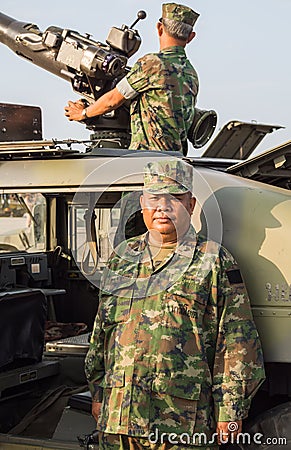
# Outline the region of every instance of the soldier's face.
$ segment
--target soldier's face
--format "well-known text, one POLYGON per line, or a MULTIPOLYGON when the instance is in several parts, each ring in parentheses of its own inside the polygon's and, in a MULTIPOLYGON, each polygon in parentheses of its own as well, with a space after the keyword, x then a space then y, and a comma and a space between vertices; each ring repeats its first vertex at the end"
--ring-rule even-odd
POLYGON ((169 242, 175 242, 183 236, 188 230, 190 224, 191 216, 193 212, 196 200, 192 197, 191 193, 177 194, 173 195, 169 194, 152 194, 145 191, 141 197, 141 205, 145 224, 148 230, 152 233, 158 233, 164 243, 169 242))

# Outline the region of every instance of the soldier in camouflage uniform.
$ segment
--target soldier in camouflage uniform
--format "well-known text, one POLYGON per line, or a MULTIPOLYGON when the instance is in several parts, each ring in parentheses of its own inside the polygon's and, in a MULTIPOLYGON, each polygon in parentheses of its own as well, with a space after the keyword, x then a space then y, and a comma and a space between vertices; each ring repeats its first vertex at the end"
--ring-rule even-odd
POLYGON ((166 160, 147 164, 144 179, 144 189, 141 201, 144 221, 149 231, 145 234, 122 242, 110 258, 102 280, 100 301, 90 345, 85 364, 85 370, 92 395, 92 412, 97 421, 97 428, 100 432, 100 449, 178 449, 217 450, 216 430, 223 441, 233 438, 241 429, 242 419, 247 417, 251 400, 264 378, 262 351, 251 311, 249 300, 238 266, 230 253, 217 243, 196 234, 190 222, 195 203, 191 193, 193 168, 181 160, 166 160))
POLYGON ((84 111, 87 118, 102 114, 118 107, 126 100, 131 100, 131 129, 132 135, 130 149, 177 151, 187 154, 187 135, 194 118, 196 99, 199 85, 197 73, 185 55, 185 47, 194 37, 193 27, 199 15, 190 8, 185 6, 172 3, 162 5, 162 17, 158 23, 157 27, 160 43, 160 52, 148 54, 138 60, 127 75, 117 84, 115 89, 106 94, 84 110, 82 104, 69 102, 69 106, 65 108, 66 114, 70 120, 84 120, 84 111))

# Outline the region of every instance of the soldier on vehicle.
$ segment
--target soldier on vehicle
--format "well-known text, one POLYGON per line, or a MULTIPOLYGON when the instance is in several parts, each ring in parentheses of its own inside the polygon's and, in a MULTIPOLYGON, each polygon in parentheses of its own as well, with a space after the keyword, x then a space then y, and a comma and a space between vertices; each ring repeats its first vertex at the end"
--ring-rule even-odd
POLYGON ((182 160, 166 160, 147 164, 144 176, 144 190, 140 200, 147 233, 120 243, 110 258, 101 283, 100 303, 85 364, 85 370, 92 395, 92 412, 97 422, 101 449, 185 449, 216 450, 220 441, 233 440, 242 428, 242 421, 248 414, 251 400, 264 378, 263 358, 259 338, 252 316, 249 299, 238 267, 232 255, 221 245, 196 234, 191 224, 191 217, 196 201, 191 192, 193 188, 193 168, 182 160))
POLYGON ((130 149, 177 151, 187 154, 187 134, 194 119, 194 111, 199 85, 197 73, 187 58, 184 47, 196 36, 193 27, 199 15, 189 7, 173 3, 162 4, 162 18, 156 23, 160 46, 160 52, 145 55, 137 61, 127 75, 110 91, 106 93, 86 108, 81 101, 73 102, 69 101, 65 109, 65 115, 71 120, 79 121, 107 113, 118 108, 127 100, 131 100, 130 110, 131 118, 131 138, 130 149))

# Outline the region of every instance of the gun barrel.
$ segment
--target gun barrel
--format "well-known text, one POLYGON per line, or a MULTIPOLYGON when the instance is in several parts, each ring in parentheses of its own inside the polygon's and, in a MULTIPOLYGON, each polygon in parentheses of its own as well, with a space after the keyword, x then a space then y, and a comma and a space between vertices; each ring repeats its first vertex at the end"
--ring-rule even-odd
POLYGON ((8 47, 19 56, 21 56, 36 65, 68 81, 72 81, 62 72, 62 69, 66 68, 63 63, 58 62, 56 59, 56 49, 47 47, 43 42, 43 34, 35 24, 18 21, 0 12, 0 42, 8 47))
POLYGON ((27 57, 29 53, 37 49, 30 46, 43 43, 42 42, 42 34, 38 27, 32 23, 22 22, 18 21, 13 18, 6 15, 0 12, 0 42, 9 47, 12 51, 16 52, 25 57, 27 57))
POLYGON ((17 22, 12 18, 2 13, 0 13, 0 42, 7 45, 8 30, 10 26, 13 22, 17 22))

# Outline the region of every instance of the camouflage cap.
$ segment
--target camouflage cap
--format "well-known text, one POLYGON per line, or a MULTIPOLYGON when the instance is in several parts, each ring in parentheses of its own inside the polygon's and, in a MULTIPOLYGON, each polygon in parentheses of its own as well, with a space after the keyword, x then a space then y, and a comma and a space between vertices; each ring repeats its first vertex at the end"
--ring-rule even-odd
POLYGON ((169 19, 174 20, 188 24, 192 26, 193 27, 195 23, 199 16, 199 14, 197 13, 189 7, 180 4, 172 3, 166 3, 162 5, 162 18, 165 19, 169 19))
POLYGON ((148 163, 145 168, 144 173, 144 191, 151 193, 162 194, 166 193, 171 194, 181 194, 192 191, 193 177, 193 167, 181 160, 174 159, 172 160, 162 160, 148 163))

